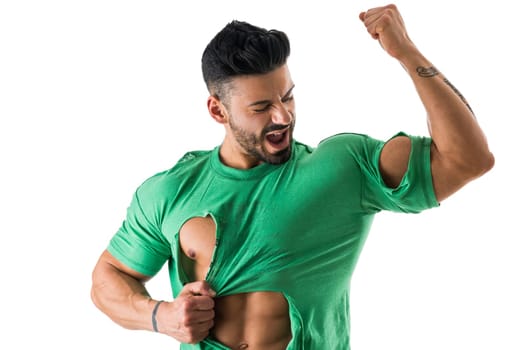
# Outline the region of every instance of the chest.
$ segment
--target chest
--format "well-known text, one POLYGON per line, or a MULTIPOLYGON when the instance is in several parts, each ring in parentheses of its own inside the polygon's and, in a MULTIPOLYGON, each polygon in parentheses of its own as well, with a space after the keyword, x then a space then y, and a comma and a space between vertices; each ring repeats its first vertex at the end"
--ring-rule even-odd
POLYGON ((162 230, 172 243, 172 252, 179 270, 191 270, 194 274, 193 279, 206 279, 217 288, 234 288, 267 289, 264 285, 279 286, 281 290, 284 285, 292 284, 290 278, 304 275, 307 280, 310 272, 319 270, 319 273, 333 272, 335 268, 340 269, 346 277, 349 270, 349 255, 358 250, 362 234, 368 226, 357 209, 359 200, 358 192, 353 194, 350 187, 343 188, 332 181, 297 181, 293 183, 277 178, 270 181, 245 182, 242 186, 222 179, 212 178, 209 183, 202 183, 173 201, 171 209, 164 219, 162 230))

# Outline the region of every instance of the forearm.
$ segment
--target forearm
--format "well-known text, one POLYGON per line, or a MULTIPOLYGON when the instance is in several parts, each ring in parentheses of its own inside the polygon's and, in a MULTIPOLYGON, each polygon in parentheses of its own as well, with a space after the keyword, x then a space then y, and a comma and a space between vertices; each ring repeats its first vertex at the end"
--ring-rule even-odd
POLYGON ((429 131, 438 155, 447 161, 452 166, 460 167, 467 173, 471 172, 475 175, 487 167, 492 158, 484 135, 469 105, 463 96, 431 62, 424 57, 416 48, 399 60, 413 81, 419 96, 427 112, 429 131))
POLYGON ((125 328, 129 329, 148 330, 152 330, 151 315, 155 302, 151 299, 143 283, 107 263, 99 263, 93 273, 93 281, 91 295, 94 304, 104 313, 115 322, 125 328))

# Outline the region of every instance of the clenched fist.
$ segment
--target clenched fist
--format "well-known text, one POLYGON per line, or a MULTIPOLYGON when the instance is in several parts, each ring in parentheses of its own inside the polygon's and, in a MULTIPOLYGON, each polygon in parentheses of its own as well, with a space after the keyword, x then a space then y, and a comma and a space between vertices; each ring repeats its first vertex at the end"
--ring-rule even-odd
POLYGON ((401 60, 405 56, 410 54, 416 48, 407 33, 404 22, 396 6, 392 4, 386 6, 369 9, 368 11, 360 13, 359 18, 364 24, 367 30, 373 38, 378 40, 385 51, 393 57, 401 60))
POLYGON ((199 281, 186 284, 178 296, 171 302, 165 302, 160 305, 157 314, 158 331, 174 338, 178 341, 184 343, 197 343, 207 337, 214 324, 214 299, 215 293, 205 281, 199 281))

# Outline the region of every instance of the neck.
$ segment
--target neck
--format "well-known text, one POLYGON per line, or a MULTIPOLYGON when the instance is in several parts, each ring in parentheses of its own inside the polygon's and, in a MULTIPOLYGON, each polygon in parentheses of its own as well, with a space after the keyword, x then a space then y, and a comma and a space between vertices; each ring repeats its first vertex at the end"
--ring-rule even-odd
POLYGON ((226 139, 225 139, 220 148, 219 153, 220 159, 223 164, 229 167, 237 169, 249 169, 261 164, 261 161, 257 159, 252 156, 247 154, 241 149, 239 145, 234 145, 226 139))

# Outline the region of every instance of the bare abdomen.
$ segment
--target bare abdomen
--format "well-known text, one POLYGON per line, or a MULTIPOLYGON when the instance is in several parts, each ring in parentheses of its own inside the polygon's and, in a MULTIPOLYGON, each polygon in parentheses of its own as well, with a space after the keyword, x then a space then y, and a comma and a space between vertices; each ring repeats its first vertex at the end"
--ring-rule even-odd
MULTIPOLYGON (((276 292, 250 292, 215 298, 215 313, 214 326, 211 330, 211 336, 217 341, 234 350, 284 350, 292 338, 288 303, 282 293, 276 292)), ((194 217, 187 221, 180 230, 180 242, 182 253, 182 266, 191 281, 205 280, 210 264, 215 244, 216 234, 215 224, 211 217, 194 217)))
POLYGON ((284 350, 291 339, 291 331, 288 304, 282 293, 272 292, 252 292, 216 298, 215 311, 215 325, 211 332, 213 338, 234 350, 246 349, 251 350, 284 350))

